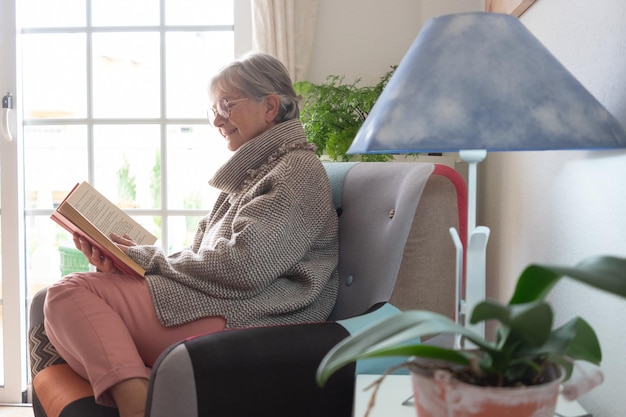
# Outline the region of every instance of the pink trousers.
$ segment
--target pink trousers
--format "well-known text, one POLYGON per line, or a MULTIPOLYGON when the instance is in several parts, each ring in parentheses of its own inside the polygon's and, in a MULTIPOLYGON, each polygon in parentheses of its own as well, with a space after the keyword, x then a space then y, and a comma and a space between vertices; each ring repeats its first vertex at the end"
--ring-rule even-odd
POLYGON ((145 279, 124 275, 93 272, 70 274, 48 289, 44 308, 46 333, 52 344, 72 369, 91 383, 97 403, 108 405, 115 405, 108 390, 116 384, 130 378, 150 378, 150 369, 158 357, 169 345, 192 336, 224 330, 226 323, 224 318, 210 317, 173 327, 163 327, 157 317, 145 279))

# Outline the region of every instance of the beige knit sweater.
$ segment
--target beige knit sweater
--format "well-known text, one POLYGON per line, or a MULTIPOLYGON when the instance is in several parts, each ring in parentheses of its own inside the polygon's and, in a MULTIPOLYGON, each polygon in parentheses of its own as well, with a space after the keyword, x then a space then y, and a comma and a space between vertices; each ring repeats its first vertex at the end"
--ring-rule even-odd
POLYGON ((152 246, 134 246, 126 253, 144 268, 158 317, 165 326, 173 326, 207 316, 225 316, 229 328, 326 320, 335 303, 338 287, 338 222, 327 175, 311 144, 307 143, 300 121, 296 119, 275 126, 242 146, 209 182, 222 191, 211 213, 200 222, 192 246, 167 257, 160 248, 152 246))

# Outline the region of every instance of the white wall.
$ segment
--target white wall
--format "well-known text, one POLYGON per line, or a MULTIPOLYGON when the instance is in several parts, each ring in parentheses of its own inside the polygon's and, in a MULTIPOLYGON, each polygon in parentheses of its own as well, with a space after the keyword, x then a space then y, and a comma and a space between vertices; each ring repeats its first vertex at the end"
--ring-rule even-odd
POLYGON ((318 83, 323 82, 328 75, 345 75, 345 82, 352 82, 358 78, 362 79, 360 85, 373 85, 394 65, 399 64, 402 58, 417 35, 424 21, 433 16, 459 11, 474 11, 483 9, 484 0, 387 0, 383 2, 379 0, 319 0, 315 42, 307 80, 318 83))
POLYGON ((374 85, 382 75, 399 62, 419 31, 421 24, 421 13, 418 1, 401 1, 403 7, 381 7, 380 0, 319 0, 316 34, 307 80, 318 83, 323 82, 328 75, 345 75, 345 82, 351 82, 358 78, 362 80, 360 85, 374 85))
MULTIPOLYGON (((601 254, 626 255, 626 152, 566 152, 490 153, 480 168, 479 203, 480 223, 488 225, 492 232, 488 248, 488 294, 503 301, 510 296, 514 279, 527 264, 534 262, 573 264, 586 257, 601 254)), ((626 125, 626 4, 623 0, 604 0, 600 2, 581 0, 540 0, 520 19, 539 39, 622 123, 626 125)), ((558 321, 562 322, 576 315, 584 317, 598 332, 604 354, 603 367, 606 379, 603 385, 582 398, 581 402, 596 417, 622 416, 625 408, 626 365, 622 353, 626 351, 626 333, 622 328, 621 318, 626 317, 626 301, 565 280, 558 285, 551 298, 556 308, 558 321)))

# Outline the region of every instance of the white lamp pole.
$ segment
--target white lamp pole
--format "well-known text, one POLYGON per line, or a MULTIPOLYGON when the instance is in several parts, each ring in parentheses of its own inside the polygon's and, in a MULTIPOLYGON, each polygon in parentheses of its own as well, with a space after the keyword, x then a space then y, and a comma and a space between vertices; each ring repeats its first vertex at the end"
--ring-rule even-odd
POLYGON ((460 308, 466 326, 470 327, 476 331, 482 336, 484 336, 484 323, 474 326, 469 326, 469 314, 477 303, 485 299, 486 291, 486 248, 490 231, 488 227, 484 226, 476 226, 477 210, 476 212, 477 198, 477 164, 484 160, 487 154, 487 150, 461 150, 459 154, 461 158, 468 163, 468 229, 465 271, 466 277, 465 297, 461 302, 460 308))

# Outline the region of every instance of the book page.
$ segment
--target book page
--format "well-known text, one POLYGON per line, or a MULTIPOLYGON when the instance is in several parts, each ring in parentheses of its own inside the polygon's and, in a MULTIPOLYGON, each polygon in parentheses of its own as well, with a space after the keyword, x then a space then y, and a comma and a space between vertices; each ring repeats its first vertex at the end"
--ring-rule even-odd
POLYGON ((151 245, 155 243, 157 238, 129 216, 117 206, 107 199, 87 182, 82 182, 67 199, 66 201, 85 217, 107 237, 112 233, 122 236, 127 233, 137 244, 151 245))
POLYGON ((87 219, 82 215, 68 202, 65 202, 58 207, 63 210, 63 213, 57 209, 53 213, 51 218, 61 226, 73 234, 77 233, 87 239, 93 245, 99 248, 103 255, 110 257, 117 268, 125 273, 133 275, 134 274, 143 277, 145 273, 144 269, 127 255, 112 241, 99 230, 87 219))

